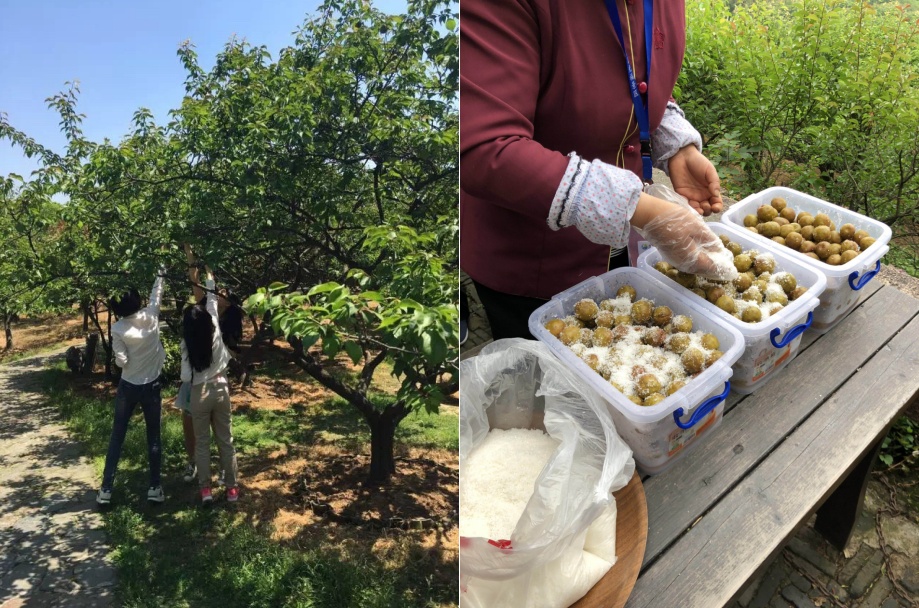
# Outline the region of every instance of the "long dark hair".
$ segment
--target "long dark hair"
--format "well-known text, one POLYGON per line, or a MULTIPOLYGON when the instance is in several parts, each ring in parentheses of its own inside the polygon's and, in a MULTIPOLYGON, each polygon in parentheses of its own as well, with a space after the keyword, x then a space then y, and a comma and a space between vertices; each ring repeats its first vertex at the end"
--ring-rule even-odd
POLYGON ((211 314, 201 305, 193 305, 186 308, 184 312, 183 325, 183 335, 190 363, 193 369, 198 372, 202 372, 210 366, 213 358, 212 346, 214 330, 211 314))
POLYGON ((132 288, 118 296, 114 296, 110 298, 108 303, 109 308, 117 317, 122 318, 129 316, 137 312, 141 307, 141 298, 137 288, 132 288))

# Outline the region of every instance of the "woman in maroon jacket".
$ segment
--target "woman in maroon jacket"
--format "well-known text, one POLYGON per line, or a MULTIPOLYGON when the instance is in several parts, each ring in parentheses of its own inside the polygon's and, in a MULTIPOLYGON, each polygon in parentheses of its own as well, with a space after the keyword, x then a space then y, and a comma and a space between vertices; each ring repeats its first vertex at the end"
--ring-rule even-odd
POLYGON ((530 312, 551 296, 589 277, 629 263, 626 250, 630 225, 643 230, 644 238, 665 251, 665 256, 684 270, 702 272, 709 268, 705 253, 717 240, 699 216, 721 211, 720 184, 714 167, 701 153, 701 139, 671 97, 686 47, 684 0, 462 0, 461 5, 461 266, 473 278, 496 338, 530 336, 526 325, 530 312), (687 198, 695 212, 643 193, 652 164, 668 173, 676 191, 687 198))

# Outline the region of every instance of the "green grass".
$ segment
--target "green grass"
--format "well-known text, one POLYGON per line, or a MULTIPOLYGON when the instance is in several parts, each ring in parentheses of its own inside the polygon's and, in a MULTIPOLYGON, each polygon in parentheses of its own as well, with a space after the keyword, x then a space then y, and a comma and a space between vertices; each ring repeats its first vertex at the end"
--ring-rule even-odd
POLYGON ((14 353, 3 357, 1 352, 0 354, 0 364, 9 364, 28 358, 57 350, 63 346, 67 341, 62 341, 57 343, 43 346, 36 348, 14 353))
POLYGON ((903 270, 912 276, 919 278, 919 253, 910 248, 905 247, 891 243, 890 249, 881 262, 895 266, 903 270))
MULTIPOLYGON (((270 540, 270 529, 241 512, 219 507, 207 511, 193 505, 188 485, 177 485, 175 479, 185 460, 180 416, 163 415, 163 483, 169 500, 161 506, 149 507, 140 499, 147 483, 145 433, 139 413, 129 428, 115 486, 116 506, 104 515, 119 573, 117 596, 124 607, 276 607, 393 608, 455 605, 457 594, 454 563, 442 564, 406 537, 398 538, 399 551, 408 556, 398 567, 370 550, 371 542, 335 539, 332 530, 326 540, 303 540, 297 549, 270 540)), ((286 445, 327 440, 348 449, 369 450, 369 430, 346 403, 337 399, 317 405, 300 404, 285 411, 245 410, 234 414, 234 441, 241 458, 286 445)), ((45 389, 51 402, 62 412, 71 431, 82 441, 100 476, 112 423, 110 401, 81 395, 70 388, 69 374, 61 362, 46 372, 45 389)), ((414 413, 405 420, 397 435, 397 444, 457 450, 458 422, 455 413, 436 415, 414 413)))

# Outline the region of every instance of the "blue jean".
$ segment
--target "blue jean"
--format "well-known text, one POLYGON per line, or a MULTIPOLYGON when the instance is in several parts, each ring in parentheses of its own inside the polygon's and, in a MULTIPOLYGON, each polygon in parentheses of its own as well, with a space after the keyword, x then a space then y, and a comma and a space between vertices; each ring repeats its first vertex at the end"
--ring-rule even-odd
POLYGON ((159 487, 162 455, 161 448, 161 384, 159 380, 138 386, 121 380, 118 387, 115 402, 113 427, 108 449, 103 476, 102 489, 109 491, 113 488, 115 474, 130 420, 136 405, 140 404, 145 418, 150 476, 150 487, 159 487))

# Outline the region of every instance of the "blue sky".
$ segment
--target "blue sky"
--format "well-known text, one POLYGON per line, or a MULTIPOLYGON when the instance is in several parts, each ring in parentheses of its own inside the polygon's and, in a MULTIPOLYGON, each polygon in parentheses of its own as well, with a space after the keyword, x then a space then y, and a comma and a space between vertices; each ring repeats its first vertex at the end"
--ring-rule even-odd
MULTIPOLYGON (((44 100, 65 88, 64 82, 77 79, 80 83, 78 110, 86 115, 83 126, 85 135, 95 142, 107 137, 116 142, 128 132, 133 111, 142 106, 151 109, 158 123, 165 123, 168 111, 178 106, 184 93, 184 71, 175 52, 184 40, 191 40, 196 47, 200 62, 207 70, 230 37, 245 38, 254 45, 266 45, 273 55, 293 42, 293 32, 318 5, 320 0, 259 2, 252 0, 169 0, 149 1, 83 0, 4 0, 0 16, 0 112, 6 112, 11 125, 60 153, 66 143, 59 130, 59 119, 44 100)), ((17 173, 26 177, 37 165, 5 141, 0 143, 0 174, 17 173)), ((373 5, 387 12, 405 12, 406 0, 373 0, 373 5)))

